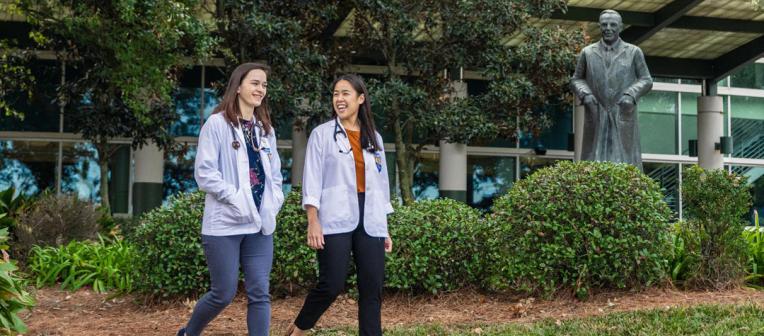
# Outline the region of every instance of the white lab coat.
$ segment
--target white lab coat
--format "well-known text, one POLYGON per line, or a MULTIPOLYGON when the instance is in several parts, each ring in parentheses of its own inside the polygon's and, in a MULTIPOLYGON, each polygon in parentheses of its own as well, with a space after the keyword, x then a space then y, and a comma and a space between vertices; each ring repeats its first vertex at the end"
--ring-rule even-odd
MULTIPOLYGON (((334 234, 354 231, 359 221, 359 213, 354 156, 344 129, 338 120, 332 120, 316 127, 312 132, 308 141, 303 176, 303 207, 310 205, 317 207, 323 234, 334 234), (335 129, 342 129, 342 133, 337 133, 336 143, 334 139, 335 129), (340 153, 342 147, 346 153, 340 153)), ((390 200, 388 174, 384 151, 370 153, 364 149, 365 180, 364 227, 367 234, 376 237, 387 237, 387 214, 392 213, 393 209, 390 200), (379 167, 375 159, 378 155, 380 159, 379 167)), ((384 144, 381 137, 377 132, 376 136, 379 144, 384 144)))
POLYGON ((260 210, 255 206, 249 181, 249 161, 244 136, 240 127, 232 128, 221 113, 215 113, 209 117, 202 127, 198 143, 194 175, 200 190, 206 192, 202 229, 203 235, 221 236, 256 233, 261 232, 266 235, 273 234, 276 224, 276 216, 284 201, 282 186, 281 162, 277 151, 275 131, 264 137, 261 127, 254 127, 265 174, 265 188, 260 210), (234 134, 240 145, 238 149, 233 149, 234 134))

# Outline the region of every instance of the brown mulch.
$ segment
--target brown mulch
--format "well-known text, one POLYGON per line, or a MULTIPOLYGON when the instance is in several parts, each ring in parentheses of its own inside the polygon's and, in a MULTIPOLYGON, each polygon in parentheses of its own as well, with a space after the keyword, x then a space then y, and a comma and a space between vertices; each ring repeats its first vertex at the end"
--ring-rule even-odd
MULTIPOLYGON (((753 303, 764 307, 764 292, 746 288, 737 288, 732 290, 709 292, 694 292, 669 289, 652 289, 641 292, 613 292, 596 294, 584 302, 569 298, 559 298, 552 300, 543 300, 531 298, 499 297, 466 291, 436 296, 416 297, 401 295, 387 295, 383 305, 383 323, 385 328, 400 326, 424 324, 457 325, 461 324, 527 322, 545 318, 565 319, 604 314, 614 312, 706 304, 734 304, 753 303)), ((20 315, 30 328, 28 335, 173 335, 190 315, 194 302, 166 302, 144 306, 135 295, 105 301, 107 295, 94 293, 90 290, 82 290, 72 293, 53 288, 47 288, 36 291, 38 303, 34 310, 20 315)), ((204 335, 246 335, 246 298, 240 294, 234 302, 209 325, 204 335)), ((352 326, 356 324, 357 309, 355 301, 342 295, 320 320, 317 328, 352 326)), ((272 332, 278 336, 293 319, 302 303, 303 296, 283 299, 275 299, 272 304, 272 332)))

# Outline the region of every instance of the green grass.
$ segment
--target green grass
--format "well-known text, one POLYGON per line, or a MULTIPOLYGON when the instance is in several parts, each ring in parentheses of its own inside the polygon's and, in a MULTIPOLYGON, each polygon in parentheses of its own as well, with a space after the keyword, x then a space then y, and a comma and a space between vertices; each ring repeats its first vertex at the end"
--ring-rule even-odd
MULTIPOLYGON (((764 308, 750 304, 737 306, 725 305, 711 305, 688 308, 659 309, 644 311, 611 314, 603 316, 569 320, 564 320, 558 325, 555 320, 544 320, 533 324, 473 325, 454 326, 426 325, 385 330, 384 334, 390 336, 417 335, 478 335, 476 328, 482 329, 479 335, 628 335, 764 335, 764 308)), ((357 335, 356 329, 333 329, 331 330, 320 330, 313 335, 357 335)))

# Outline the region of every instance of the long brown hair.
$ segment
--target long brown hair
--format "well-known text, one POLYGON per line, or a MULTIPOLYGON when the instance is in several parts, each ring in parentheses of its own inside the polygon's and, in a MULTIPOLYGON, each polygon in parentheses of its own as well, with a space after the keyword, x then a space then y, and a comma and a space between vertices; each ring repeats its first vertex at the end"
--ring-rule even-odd
MULTIPOLYGON (((270 76, 270 67, 264 64, 258 63, 243 63, 234 69, 230 77, 224 94, 221 102, 215 108, 213 113, 222 113, 227 122, 238 125, 238 118, 243 115, 239 109, 237 90, 248 73, 254 70, 261 70, 265 72, 266 76, 270 76)), ((272 126, 267 92, 260 106, 256 107, 254 113, 256 120, 261 122, 265 135, 271 134, 272 126)))
MULTIPOLYGON (((376 129, 371 111, 370 100, 371 100, 364 82, 360 76, 353 74, 344 74, 335 79, 331 87, 333 91, 338 82, 343 80, 348 81, 358 95, 364 94, 364 102, 359 108, 358 116, 360 124, 361 134, 361 144, 364 146, 369 143, 374 151, 382 151, 385 149, 377 142, 376 129)), ((333 115, 336 119, 337 116, 336 111, 332 107, 333 115)))

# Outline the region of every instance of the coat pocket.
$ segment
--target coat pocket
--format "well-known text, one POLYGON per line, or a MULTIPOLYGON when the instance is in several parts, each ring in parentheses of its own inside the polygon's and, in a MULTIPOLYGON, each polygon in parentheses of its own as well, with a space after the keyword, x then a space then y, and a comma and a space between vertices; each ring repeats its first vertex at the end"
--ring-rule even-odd
POLYGON ((230 203, 221 203, 218 213, 218 216, 223 223, 230 224, 239 224, 252 222, 252 220, 248 205, 247 206, 246 194, 242 188, 239 188, 236 193, 232 198, 230 203))
POLYGON ((351 205, 349 201, 347 188, 343 185, 325 189, 322 190, 320 202, 319 215, 319 220, 323 223, 329 224, 329 223, 341 221, 347 221, 351 219, 351 213, 350 209, 351 205))

